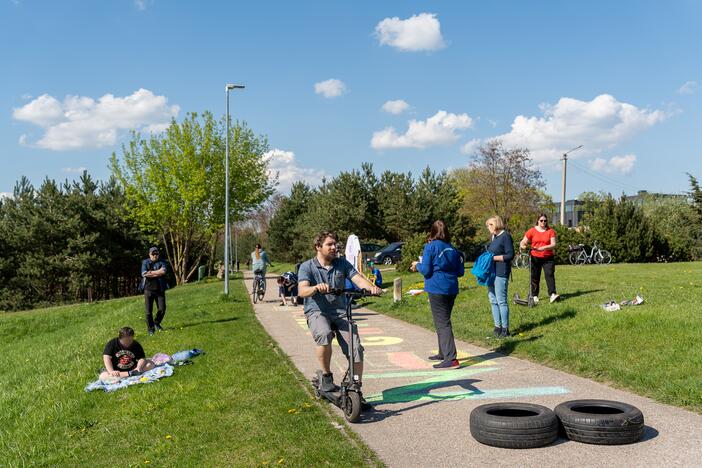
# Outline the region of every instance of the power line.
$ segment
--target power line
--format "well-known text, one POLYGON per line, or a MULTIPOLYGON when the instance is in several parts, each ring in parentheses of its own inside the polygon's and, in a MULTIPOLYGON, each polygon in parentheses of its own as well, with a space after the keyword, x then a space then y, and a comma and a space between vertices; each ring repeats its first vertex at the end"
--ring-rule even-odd
POLYGON ((572 160, 571 162, 577 169, 594 178, 609 185, 613 185, 626 190, 631 190, 638 193, 639 188, 622 182, 616 179, 600 174, 591 171, 572 160))

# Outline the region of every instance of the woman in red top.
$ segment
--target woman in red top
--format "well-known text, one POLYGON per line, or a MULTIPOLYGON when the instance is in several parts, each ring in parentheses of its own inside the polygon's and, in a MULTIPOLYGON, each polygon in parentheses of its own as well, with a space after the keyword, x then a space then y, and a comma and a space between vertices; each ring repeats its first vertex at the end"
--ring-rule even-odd
POLYGON ((538 299, 541 271, 543 268, 545 279, 547 284, 549 297, 551 303, 555 302, 560 296, 556 293, 555 276, 555 263, 554 259, 556 243, 556 232, 548 226, 548 216, 543 213, 539 215, 536 226, 529 229, 520 243, 520 249, 526 249, 528 244, 531 244, 531 293, 535 303, 538 303, 538 299))

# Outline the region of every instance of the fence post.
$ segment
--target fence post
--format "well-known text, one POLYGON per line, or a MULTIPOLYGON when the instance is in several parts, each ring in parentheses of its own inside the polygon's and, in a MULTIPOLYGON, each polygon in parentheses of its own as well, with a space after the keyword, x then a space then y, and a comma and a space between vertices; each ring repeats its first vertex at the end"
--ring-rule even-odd
POLYGON ((402 297, 402 278, 399 277, 394 279, 394 284, 393 282, 394 287, 393 292, 393 302, 397 302, 401 301, 402 297))

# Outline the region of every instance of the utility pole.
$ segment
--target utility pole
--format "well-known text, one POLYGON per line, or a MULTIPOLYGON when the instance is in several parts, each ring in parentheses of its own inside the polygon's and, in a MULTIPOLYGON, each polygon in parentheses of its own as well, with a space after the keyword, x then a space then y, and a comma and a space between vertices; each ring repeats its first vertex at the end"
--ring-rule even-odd
POLYGON ((565 214, 566 192, 566 185, 567 163, 567 155, 570 153, 583 147, 583 144, 564 153, 562 159, 563 163, 562 170, 562 195, 560 207, 560 224, 565 226, 565 214))
POLYGON ((224 254, 224 262, 225 266, 224 277, 224 294, 228 296, 229 292, 229 272, 231 260, 230 259, 230 222, 229 217, 230 206, 229 168, 229 142, 230 124, 229 101, 229 96, 230 90, 237 89, 244 89, 245 86, 233 84, 225 84, 226 104, 226 126, 225 149, 225 231, 224 254))

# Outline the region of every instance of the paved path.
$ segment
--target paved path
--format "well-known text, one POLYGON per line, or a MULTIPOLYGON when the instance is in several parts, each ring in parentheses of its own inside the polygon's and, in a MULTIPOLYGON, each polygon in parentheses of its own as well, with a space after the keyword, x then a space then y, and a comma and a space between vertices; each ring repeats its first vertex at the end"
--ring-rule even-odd
MULTIPOLYGON (((702 416, 578 377, 519 359, 502 355, 459 341, 457 345, 462 365, 459 370, 435 371, 426 357, 436 352, 436 335, 430 331, 366 309, 359 309, 354 312, 365 349, 364 395, 374 406, 374 411, 364 415, 362 421, 351 426, 389 467, 422 466, 508 466, 512 468, 528 466, 693 466, 702 467, 702 416), (518 401, 536 403, 552 408, 563 401, 584 398, 598 398, 623 401, 635 405, 643 411, 647 428, 643 440, 637 444, 622 446, 595 446, 560 439, 553 445, 538 449, 522 450, 499 449, 480 444, 471 437, 469 429, 469 413, 477 405, 498 401, 518 401)), ((314 354, 314 346, 301 307, 281 307, 276 299, 277 285, 269 277, 267 297, 254 307, 258 319, 305 376, 312 377, 318 366, 314 354)), ((347 363, 339 348, 335 345, 333 359, 335 382, 343 375, 347 363)))

